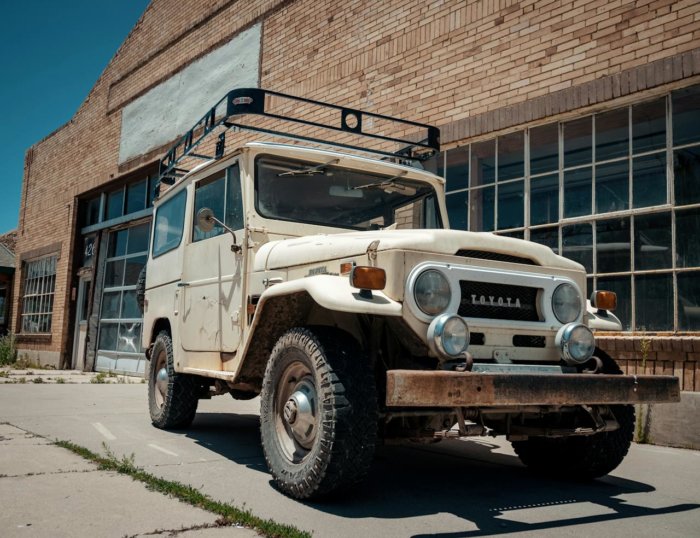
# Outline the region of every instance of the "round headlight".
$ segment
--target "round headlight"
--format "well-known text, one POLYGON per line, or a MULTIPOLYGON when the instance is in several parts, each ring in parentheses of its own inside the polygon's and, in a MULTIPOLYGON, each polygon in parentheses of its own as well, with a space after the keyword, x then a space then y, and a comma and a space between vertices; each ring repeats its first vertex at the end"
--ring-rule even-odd
POLYGON ((449 283, 447 279, 440 271, 430 269, 425 271, 419 275, 415 282, 414 289, 414 295, 415 301, 420 310, 426 314, 431 316, 436 315, 444 311, 448 306, 451 299, 451 292, 449 283))
POLYGON ((595 340, 592 331, 585 325, 573 323, 564 326, 558 331, 555 342, 561 348, 562 357, 567 363, 577 365, 584 363, 593 355, 595 348, 595 340))
POLYGON ((452 358, 458 357, 467 350, 470 339, 469 329, 465 321, 459 315, 453 315, 445 314, 435 318, 431 323, 428 329, 428 339, 431 346, 438 354, 452 358))
POLYGON ((558 320, 563 323, 569 323, 578 319, 581 311, 581 297, 576 287, 567 283, 563 283, 556 288, 552 297, 552 308, 555 315, 558 320))

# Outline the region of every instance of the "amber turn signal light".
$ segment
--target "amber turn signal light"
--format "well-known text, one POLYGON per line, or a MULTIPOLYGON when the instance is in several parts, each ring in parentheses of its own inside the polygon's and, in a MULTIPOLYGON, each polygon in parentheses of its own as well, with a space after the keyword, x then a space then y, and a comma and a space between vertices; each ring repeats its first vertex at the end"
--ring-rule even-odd
POLYGON ((386 274, 383 268, 365 266, 355 266, 350 273, 350 283, 354 288, 369 290, 380 290, 385 288, 386 284, 386 274))
POLYGON ((595 291, 591 297, 591 302, 592 306, 600 310, 613 311, 616 309, 617 303, 617 297, 615 292, 607 291, 595 291))

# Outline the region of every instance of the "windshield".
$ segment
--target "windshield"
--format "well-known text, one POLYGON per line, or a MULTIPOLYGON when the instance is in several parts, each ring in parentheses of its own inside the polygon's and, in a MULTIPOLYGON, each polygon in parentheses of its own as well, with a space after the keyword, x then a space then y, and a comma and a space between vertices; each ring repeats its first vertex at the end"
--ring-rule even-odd
POLYGON ((386 227, 405 229, 442 227, 435 191, 430 184, 403 178, 408 173, 400 170, 396 176, 380 175, 335 166, 339 159, 330 159, 324 163, 312 163, 275 156, 261 156, 256 161, 255 202, 258 213, 267 218, 359 230, 381 229, 386 227))

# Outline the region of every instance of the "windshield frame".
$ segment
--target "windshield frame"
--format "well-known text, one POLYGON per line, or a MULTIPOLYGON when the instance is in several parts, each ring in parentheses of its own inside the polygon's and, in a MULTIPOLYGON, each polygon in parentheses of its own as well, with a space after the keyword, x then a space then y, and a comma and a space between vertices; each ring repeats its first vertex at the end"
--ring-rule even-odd
MULTIPOLYGON (((415 195, 398 199, 396 203, 383 205, 394 216, 397 208, 406 207, 418 201, 429 202, 432 206, 435 221, 432 229, 444 229, 445 225, 438 197, 438 191, 431 182, 411 177, 411 169, 399 168, 382 172, 367 170, 360 167, 346 166, 342 164, 343 159, 328 159, 324 161, 302 157, 282 155, 275 153, 260 153, 254 156, 253 169, 254 188, 253 197, 254 207, 257 214, 267 220, 302 224, 353 231, 365 231, 377 229, 385 229, 395 224, 397 220, 379 227, 355 226, 350 224, 325 221, 281 215, 271 214, 261 207, 260 200, 260 179, 261 160, 270 159, 281 161, 290 166, 290 170, 299 169, 322 170, 308 174, 287 174, 288 179, 299 181, 324 175, 326 170, 338 170, 365 175, 361 184, 351 189, 364 192, 363 186, 370 189, 374 187, 376 182, 400 185, 415 184, 419 187, 415 195)), ((428 204, 423 203, 421 210, 421 220, 424 225, 427 217, 428 204)), ((427 229, 425 228, 400 228, 405 229, 427 229)), ((333 185, 329 181, 329 189, 333 185)))

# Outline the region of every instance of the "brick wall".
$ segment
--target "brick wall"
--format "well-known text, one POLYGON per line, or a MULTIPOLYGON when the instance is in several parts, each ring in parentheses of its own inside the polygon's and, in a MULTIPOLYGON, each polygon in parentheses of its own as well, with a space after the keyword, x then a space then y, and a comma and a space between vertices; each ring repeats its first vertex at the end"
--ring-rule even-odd
MULTIPOLYGON (((69 329, 72 315, 73 259, 76 218, 76 197, 88 191, 102 187, 158 157, 159 151, 119 166, 118 159, 122 107, 254 23, 263 21, 260 86, 443 126, 451 141, 504 127, 506 111, 566 90, 580 96, 580 89, 608 77, 620 77, 656 60, 673 71, 680 64, 677 81, 700 74, 700 3, 695 0, 582 1, 546 0, 405 1, 259 0, 222 0, 184 3, 173 0, 153 0, 70 122, 32 147, 27 153, 17 241, 18 262, 50 245, 58 245, 59 256, 52 338, 20 340, 19 346, 69 355, 69 329), (478 129, 469 130, 469 118, 478 118, 478 129)), ((22 271, 18 264, 13 310, 13 327, 17 330, 22 271)), ((630 93, 668 82, 663 78, 639 85, 636 75, 630 93)), ((510 117, 511 124, 537 119, 524 113, 510 117)), ((541 117, 563 112, 542 104, 541 117)), ((603 89, 597 103, 615 97, 603 89)))
POLYGON ((679 378, 682 391, 700 391, 700 337, 694 336, 664 336, 646 335, 624 336, 604 336, 600 332, 596 336, 597 344, 606 352, 617 361, 625 373, 644 375, 673 375, 679 378))

